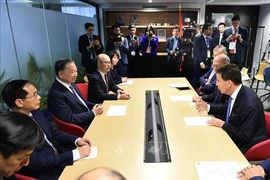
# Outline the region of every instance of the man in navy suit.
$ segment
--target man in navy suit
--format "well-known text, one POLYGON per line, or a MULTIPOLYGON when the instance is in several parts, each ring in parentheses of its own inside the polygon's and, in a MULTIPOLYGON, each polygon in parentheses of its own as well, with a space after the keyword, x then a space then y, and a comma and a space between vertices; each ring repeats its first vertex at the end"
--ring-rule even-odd
POLYGON ((222 40, 223 34, 226 28, 225 25, 225 23, 221 22, 218 24, 218 32, 214 35, 213 39, 214 43, 215 46, 220 45, 222 40))
POLYGON ((265 178, 264 178, 266 174, 270 175, 270 159, 268 159, 263 161, 257 165, 254 165, 248 166, 245 168, 241 170, 237 173, 237 178, 240 180, 265 180, 265 178))
POLYGON ((232 63, 236 64, 239 68, 241 70, 244 65, 245 56, 244 53, 245 53, 244 49, 247 48, 248 48, 249 44, 248 37, 248 30, 245 28, 240 26, 240 16, 238 15, 234 15, 231 20, 232 22, 232 27, 229 28, 224 31, 222 40, 221 44, 225 46, 227 48, 229 59, 230 57, 231 63, 232 63))
POLYGON ((198 94, 211 94, 214 90, 216 82, 216 75, 215 70, 219 67, 227 64, 231 62, 227 56, 217 56, 221 54, 227 55, 226 49, 223 45, 219 45, 215 47, 213 51, 213 57, 214 57, 212 66, 208 72, 199 78, 200 87, 198 90, 198 94))
POLYGON ((194 73, 192 83, 193 88, 196 89, 198 88, 198 81, 200 77, 208 71, 211 67, 212 52, 214 48, 214 45, 213 40, 211 36, 212 32, 212 29, 211 24, 207 23, 205 25, 204 23, 202 30, 202 34, 198 37, 197 37, 195 42, 194 43, 194 52, 195 50, 194 59, 194 73))
POLYGON ((40 150, 35 150, 30 156, 30 162, 28 166, 21 169, 20 173, 36 178, 40 180, 57 180, 66 165, 72 165, 74 161, 80 159, 89 155, 91 148, 91 143, 89 139, 85 138, 80 138, 60 131, 47 120, 42 111, 38 110, 40 105, 40 101, 41 97, 37 93, 37 89, 29 82, 25 80, 14 80, 6 84, 2 92, 2 96, 5 102, 9 107, 11 111, 19 112, 27 115, 31 117, 40 127, 44 135, 45 143, 40 150))
POLYGON ((86 72, 89 74, 93 72, 96 68, 96 58, 103 50, 104 49, 99 37, 93 34, 94 32, 94 24, 90 23, 85 23, 84 27, 85 27, 86 34, 80 36, 78 42, 78 48, 80 53, 82 54, 81 59, 81 65, 85 67, 86 72))
POLYGON ((112 24, 111 30, 112 28, 112 34, 110 38, 108 39, 106 47, 106 52, 108 52, 112 50, 115 50, 120 55, 118 64, 117 65, 117 71, 121 77, 127 77, 128 60, 129 48, 128 42, 126 38, 120 36, 121 33, 120 26, 117 24, 113 25, 112 24))
POLYGON ((103 113, 103 107, 100 105, 94 104, 84 99, 80 91, 74 83, 77 77, 77 68, 73 60, 67 59, 62 59, 55 62, 55 70, 56 78, 49 91, 48 98, 48 108, 55 116, 64 121, 75 124, 80 126, 84 129, 87 130, 94 117, 103 113))
POLYGON ((111 62, 109 56, 105 54, 100 54, 97 59, 98 65, 97 63, 98 68, 91 74, 89 78, 88 95, 88 100, 95 103, 103 103, 104 100, 118 100, 116 99, 126 100, 130 99, 130 95, 126 93, 115 84, 110 74, 111 62), (109 94, 109 91, 111 91, 115 93, 116 94, 109 94))
POLYGON ((128 77, 136 77, 138 76, 138 72, 140 67, 139 66, 139 57, 140 41, 140 37, 136 35, 136 28, 134 25, 130 25, 129 28, 130 33, 126 37, 126 38, 128 42, 129 47, 128 60, 128 73, 127 71, 128 77))
POLYGON ((243 85, 241 79, 241 73, 238 67, 234 64, 229 64, 216 69, 217 81, 216 85, 222 94, 226 94, 230 96, 227 107, 227 109, 225 105, 223 111, 226 111, 226 117, 225 121, 217 118, 214 118, 208 121, 208 124, 214 126, 222 128, 231 138, 239 149, 244 154, 254 145, 267 139, 267 132, 263 106, 261 101, 252 89, 243 85))
POLYGON ((168 53, 167 58, 168 65, 169 75, 173 77, 178 75, 179 73, 179 67, 181 63, 182 59, 182 56, 185 51, 185 50, 182 44, 182 40, 179 36, 180 28, 177 26, 176 25, 173 29, 172 34, 174 36, 167 38, 165 45, 165 51, 168 53))

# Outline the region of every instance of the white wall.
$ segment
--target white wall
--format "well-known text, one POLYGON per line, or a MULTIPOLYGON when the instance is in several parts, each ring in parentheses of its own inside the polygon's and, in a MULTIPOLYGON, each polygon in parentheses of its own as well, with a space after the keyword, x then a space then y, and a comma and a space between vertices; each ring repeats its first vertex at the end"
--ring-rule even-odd
MULTIPOLYGON (((257 30, 257 34, 256 39, 254 52, 253 61, 254 62, 261 60, 263 53, 265 50, 266 46, 270 39, 270 13, 269 8, 270 10, 270 4, 265 4, 267 5, 261 5, 260 8, 260 12, 259 17, 258 26, 265 26, 264 32, 262 28, 258 28, 257 30)), ((265 57, 266 59, 268 56, 268 51, 265 57)), ((268 49, 269 53, 270 51, 270 46, 268 49)))

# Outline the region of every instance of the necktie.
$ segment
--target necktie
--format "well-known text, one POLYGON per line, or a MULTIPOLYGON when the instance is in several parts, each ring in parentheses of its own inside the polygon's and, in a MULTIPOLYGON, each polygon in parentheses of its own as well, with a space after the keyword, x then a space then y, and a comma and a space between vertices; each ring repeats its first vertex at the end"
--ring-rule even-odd
POLYGON ((227 111, 226 116, 226 122, 230 121, 229 120, 230 115, 231 103, 232 99, 230 96, 228 103, 227 111))
MULTIPOLYGON (((43 131, 45 141, 48 143, 55 153, 56 154, 58 154, 58 151, 54 146, 51 141, 48 140, 47 136, 42 129, 42 133, 43 131)), ((28 116, 30 117, 38 124, 35 119, 34 119, 32 115, 28 116)))
POLYGON ((108 83, 107 75, 105 73, 104 77, 107 91, 107 94, 109 92, 108 83))
POLYGON ((89 112, 89 110, 85 102, 79 95, 76 91, 73 86, 70 85, 70 88, 77 99, 88 109, 89 112))
POLYGON ((209 50, 209 41, 208 37, 205 37, 206 45, 209 50))
POLYGON ((92 35, 91 37, 90 35, 89 39, 92 43, 93 40, 92 35))

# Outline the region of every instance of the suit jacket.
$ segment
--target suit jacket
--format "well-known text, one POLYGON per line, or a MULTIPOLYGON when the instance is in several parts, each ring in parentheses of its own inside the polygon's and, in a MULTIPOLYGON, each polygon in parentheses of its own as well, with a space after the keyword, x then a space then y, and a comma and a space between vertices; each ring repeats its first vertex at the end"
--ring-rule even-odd
MULTIPOLYGON (((79 37, 78 43, 78 47, 79 51, 82 55, 81 56, 81 65, 85 67, 87 66, 89 61, 90 61, 90 55, 91 55, 87 48, 85 47, 89 46, 89 40, 87 34, 84 34, 79 37)), ((102 52, 104 48, 99 37, 95 35, 93 35, 93 40, 99 40, 100 42, 100 47, 96 46, 94 46, 94 50, 95 50, 97 57, 101 52, 102 54, 102 52)))
MULTIPOLYGON (((94 104, 90 102, 86 101, 85 102, 88 107, 88 109, 87 109, 77 97, 64 86, 56 80, 55 80, 51 87, 51 88, 48 95, 48 107, 51 112, 60 119, 67 122, 71 123, 76 124, 87 130, 87 129, 94 118, 95 116, 92 110, 94 104), (88 111, 89 108, 90 111, 88 111)), ((75 84, 71 84, 72 86, 80 96, 83 100, 84 100, 83 96, 75 84)))
MULTIPOLYGON (((173 59, 174 57, 175 56, 170 54, 170 53, 173 49, 174 41, 174 37, 171 37, 167 38, 165 45, 165 50, 168 54, 167 57, 167 61, 169 61, 173 59)), ((185 51, 185 50, 182 44, 182 40, 181 38, 177 38, 178 40, 177 44, 179 55, 175 57, 177 62, 180 63, 182 59, 182 55, 185 51)))
MULTIPOLYGON (((205 65, 207 70, 211 68, 211 64, 212 64, 210 57, 208 60, 207 55, 207 50, 208 50, 205 39, 203 35, 201 35, 197 37, 195 42, 194 43, 195 54, 194 65, 196 66, 200 66, 200 64, 202 61, 205 65)), ((211 58, 212 56, 212 55, 214 47, 213 39, 211 37, 207 37, 209 38, 209 49, 211 53, 211 58)))
POLYGON ((206 85, 205 83, 208 81, 205 79, 209 79, 209 77, 211 74, 213 70, 213 68, 210 68, 210 69, 207 73, 200 77, 199 82, 202 87, 201 87, 200 91, 202 91, 204 93, 209 94, 213 92, 216 86, 216 73, 213 75, 211 79, 209 84, 206 85))
POLYGON ((110 72, 112 78, 115 84, 118 84, 122 83, 122 78, 118 73, 116 70, 117 69, 111 69, 110 72))
MULTIPOLYGON (((244 61, 244 54, 243 48, 248 48, 249 44, 248 39, 248 30, 246 28, 242 27, 239 26, 238 33, 239 35, 240 33, 243 40, 240 44, 240 42, 241 41, 237 40, 236 47, 236 62, 239 63, 243 61, 244 61)), ((229 43, 225 40, 233 33, 232 26, 224 31, 221 44, 225 46, 227 48, 228 56, 230 57, 231 54, 228 52, 230 52, 229 47, 229 43)), ((235 63, 234 61, 233 63, 235 63)))
MULTIPOLYGON (((220 32, 218 31, 213 38, 214 46, 220 45, 219 44, 220 36, 220 32)), ((221 36, 221 40, 222 42, 222 38, 221 36)))
POLYGON ((242 86, 236 98, 232 109, 230 115, 228 123, 225 123, 222 127, 227 133, 231 138, 244 155, 252 146, 258 143, 267 139, 268 138, 265 119, 264 115, 264 111, 262 103, 255 93, 250 87, 242 86))
MULTIPOLYGON (((120 61, 122 61, 122 63, 127 65, 128 63, 128 56, 127 56, 129 53, 129 47, 128 42, 126 38, 122 37, 122 39, 123 45, 121 46, 119 46, 120 55, 121 57, 120 61)), ((115 44, 113 40, 111 39, 110 39, 107 41, 106 52, 113 50, 116 50, 115 44)))
POLYGON ((150 53, 145 52, 147 51, 148 44, 149 46, 149 41, 146 35, 144 33, 141 38, 140 47, 141 45, 141 51, 142 55, 146 55, 157 56, 157 50, 156 52, 158 45, 158 36, 156 36, 153 38, 154 39, 150 41, 151 51, 150 53))
POLYGON ((129 47, 129 51, 128 56, 129 57, 131 56, 131 52, 134 51, 135 51, 135 56, 139 56, 139 55, 140 43, 139 45, 140 41, 140 37, 136 35, 134 37, 138 42, 138 44, 133 44, 131 43, 131 39, 130 35, 127 35, 125 38, 127 39, 129 47))
MULTIPOLYGON (((104 100, 117 100, 117 98, 118 94, 109 94, 107 91, 107 88, 102 76, 97 68, 90 76, 89 78, 88 95, 88 100, 92 102, 99 103, 103 103, 104 100)), ((112 91, 115 93, 117 93, 117 90, 121 89, 116 85, 112 79, 110 71, 106 73, 108 81, 108 91, 112 91)))
POLYGON ((28 166, 21 168, 20 173, 33 177, 40 179, 46 179, 57 180, 61 173, 63 169, 66 165, 73 165, 73 155, 71 150, 76 148, 75 141, 78 137, 73 135, 68 134, 64 132, 60 131, 47 120, 43 113, 39 109, 31 112, 35 121, 38 123, 44 133, 46 134, 47 138, 54 146, 58 150, 58 154, 56 154, 50 145, 45 140, 44 146, 39 150, 34 151, 30 156, 30 162, 28 166), (63 150, 63 146, 69 146, 74 147, 69 150, 67 151, 63 150))

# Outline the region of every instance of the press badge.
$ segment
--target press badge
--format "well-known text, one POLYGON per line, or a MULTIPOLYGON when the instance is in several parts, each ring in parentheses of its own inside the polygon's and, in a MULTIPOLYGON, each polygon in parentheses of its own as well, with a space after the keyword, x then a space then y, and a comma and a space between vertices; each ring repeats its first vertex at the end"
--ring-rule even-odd
POLYGON ((135 51, 131 51, 131 56, 135 56, 136 52, 135 54, 135 51))
POLYGON ((207 57, 208 59, 211 58, 211 51, 209 50, 207 50, 207 57))

